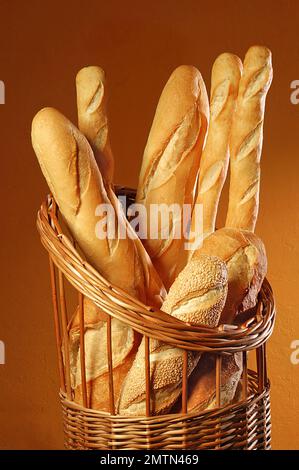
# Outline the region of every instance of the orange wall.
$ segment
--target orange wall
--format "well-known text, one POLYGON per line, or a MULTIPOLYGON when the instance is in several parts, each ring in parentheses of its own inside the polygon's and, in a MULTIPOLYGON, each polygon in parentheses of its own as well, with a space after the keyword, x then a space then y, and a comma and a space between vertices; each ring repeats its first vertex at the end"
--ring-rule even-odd
MULTIPOLYGON (((69 118, 75 119, 75 98, 74 77, 79 68, 88 64, 99 64, 106 70, 110 83, 110 109, 112 142, 117 161, 116 181, 135 186, 144 145, 159 94, 171 71, 179 64, 190 63, 199 68, 209 87, 211 64, 218 54, 224 51, 232 51, 243 57, 248 47, 256 42, 267 45, 273 51, 274 79, 267 104, 262 172, 261 207, 257 231, 266 244, 269 261, 269 278, 275 291, 278 315, 275 331, 268 348, 269 369, 272 384, 273 448, 299 448, 298 432, 299 406, 297 401, 299 385, 299 367, 290 363, 290 343, 299 337, 299 304, 298 300, 299 248, 298 171, 299 107, 290 103, 290 82, 299 78, 299 4, 295 1, 158 1, 81 1, 63 2, 55 0, 43 2, 32 0, 27 2, 2 0, 0 7, 0 79, 6 84, 6 104, 0 106, 1 196, 1 303, 0 338, 6 345, 6 365, 0 365, 0 448, 62 448, 63 440, 57 395, 58 385, 46 255, 39 242, 35 227, 36 211, 47 190, 30 145, 30 126, 33 115, 44 105, 58 106, 69 118)), ((220 223, 224 216, 225 206, 223 202, 220 223)))

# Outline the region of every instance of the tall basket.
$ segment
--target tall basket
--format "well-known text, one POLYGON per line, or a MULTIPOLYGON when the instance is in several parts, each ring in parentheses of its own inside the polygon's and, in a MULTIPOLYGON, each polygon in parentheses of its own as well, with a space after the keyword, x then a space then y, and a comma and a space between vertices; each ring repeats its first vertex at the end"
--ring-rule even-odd
MULTIPOLYGON (((275 309, 272 291, 267 279, 263 283, 254 315, 240 326, 228 329, 222 325, 217 328, 193 327, 161 311, 155 311, 110 283, 93 268, 79 253, 70 237, 63 233, 58 218, 58 209, 52 197, 48 196, 38 212, 37 225, 41 240, 49 255, 50 271, 60 386, 60 397, 62 408, 66 449, 101 449, 105 450, 130 449, 142 450, 147 449, 226 449, 269 450, 271 446, 270 384, 267 376, 266 357, 266 342, 272 333, 275 316, 275 309), (146 386, 146 415, 138 417, 124 416, 115 413, 111 327, 111 317, 126 323, 145 338, 145 361, 144 370, 146 386), (84 344, 84 295, 108 314, 107 329, 107 348, 109 383, 110 414, 89 408, 88 400, 84 344), (151 415, 151 391, 149 357, 149 338, 154 338, 183 349, 182 412, 156 416, 151 415), (216 357, 215 377, 216 391, 216 407, 200 412, 188 412, 187 391, 187 364, 188 350, 213 353, 216 357), (67 293, 71 290, 67 283, 77 292, 79 306, 80 360, 82 383, 82 404, 75 403, 71 382, 71 372, 68 327, 72 312, 68 310, 67 293), (242 391, 231 405, 221 406, 221 369, 223 355, 242 352, 243 368, 241 381, 242 391), (253 371, 247 367, 248 351, 255 351, 256 367, 253 371)), ((134 193, 121 188, 118 192, 134 199, 134 193)))

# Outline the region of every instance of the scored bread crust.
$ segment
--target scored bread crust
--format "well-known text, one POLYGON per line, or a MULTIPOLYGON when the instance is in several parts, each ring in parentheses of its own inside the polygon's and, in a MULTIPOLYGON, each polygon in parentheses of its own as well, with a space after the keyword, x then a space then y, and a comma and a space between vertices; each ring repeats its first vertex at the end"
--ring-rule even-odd
POLYGON ((257 296, 267 271, 267 259, 264 245, 260 238, 253 233, 249 231, 231 228, 222 228, 213 233, 205 239, 201 248, 193 253, 192 260, 204 254, 208 255, 212 254, 218 257, 226 263, 228 274, 228 291, 226 303, 221 314, 220 323, 232 323, 239 313, 255 306, 257 301, 257 296))
POLYGON ((127 222, 120 203, 115 196, 111 188, 105 189, 101 175, 94 158, 92 150, 87 140, 79 130, 66 118, 59 112, 52 108, 44 108, 35 117, 32 124, 32 143, 41 167, 45 177, 68 227, 84 253, 87 259, 106 279, 140 300, 160 307, 165 291, 162 283, 154 269, 146 252, 141 250, 137 236, 127 222), (106 236, 102 238, 97 237, 96 228, 100 218, 96 213, 96 207, 105 203, 107 208, 114 208, 112 220, 116 228, 115 238, 110 239, 106 236), (156 292, 151 292, 146 286, 149 274, 144 272, 145 265, 156 281, 156 292), (132 236, 121 237, 119 233, 125 233, 132 236))
POLYGON ((258 214, 260 178, 260 164, 263 136, 263 127, 266 96, 271 84, 273 73, 271 59, 271 52, 266 47, 258 46, 252 46, 245 55, 243 74, 240 82, 236 108, 233 120, 230 142, 231 165, 230 172, 229 204, 225 226, 234 227, 254 231, 258 214))
MULTIPOLYGON (((199 178, 195 203, 203 205, 203 237, 205 237, 214 231, 218 204, 223 185, 226 178, 229 159, 229 151, 228 146, 232 120, 237 98, 239 83, 242 71, 242 62, 236 55, 228 53, 222 53, 215 61, 212 70, 211 81, 210 104, 210 115, 209 128, 206 142, 200 163, 199 178)), ((200 235, 195 233, 196 223, 195 217, 197 213, 193 212, 191 227, 191 232, 196 237, 200 235)))
POLYGON ((194 188, 198 172, 201 150, 204 143, 208 122, 208 100, 205 86, 200 73, 194 66, 180 66, 173 72, 165 86, 159 101, 144 153, 137 191, 136 202, 145 206, 146 211, 145 230, 147 234, 144 244, 167 289, 169 288, 175 278, 175 268, 184 241, 182 237, 176 238, 175 234, 176 230, 183 234, 183 217, 182 210, 183 204, 193 204, 194 188), (151 206, 157 204, 178 205, 178 214, 171 218, 170 225, 170 232, 166 239, 163 238, 163 231, 168 220, 164 215, 158 225, 158 238, 153 238, 150 233, 151 217, 151 206))
MULTIPOLYGON (((52 108, 44 108, 35 117, 32 124, 32 142, 36 154, 45 177, 68 227, 84 253, 88 261, 109 281, 122 288, 130 294, 145 301, 142 266, 137 261, 138 255, 134 244, 129 238, 123 239, 108 239, 108 237, 101 239, 97 237, 96 230, 100 217, 96 215, 96 208, 101 204, 111 205, 89 143, 80 131, 66 118, 59 112, 52 108), (118 262, 119 269, 114 268, 118 262)), ((114 221, 120 225, 124 223, 121 217, 114 221)))
POLYGON ((78 113, 78 126, 80 130, 87 138, 92 148, 102 176, 105 183, 109 184, 113 184, 114 166, 114 160, 110 145, 109 132, 107 113, 107 103, 106 80, 105 73, 99 66, 89 66, 81 69, 78 73, 76 77, 77 107, 78 113))
MULTIPOLYGON (((167 297, 162 306, 162 310, 184 321, 197 325, 217 326, 227 295, 227 275, 225 263, 213 256, 203 256, 190 262, 180 274, 171 287, 167 297)), ((159 414, 167 412, 173 405, 181 393, 181 386, 183 370, 183 350, 150 338, 150 358, 151 406, 151 414, 159 414)), ((131 368, 125 380, 121 392, 118 408, 119 414, 132 415, 144 415, 146 404, 145 357, 145 347, 143 339, 131 368)), ((200 353, 194 352, 188 352, 188 376, 192 372, 200 357, 200 353)))

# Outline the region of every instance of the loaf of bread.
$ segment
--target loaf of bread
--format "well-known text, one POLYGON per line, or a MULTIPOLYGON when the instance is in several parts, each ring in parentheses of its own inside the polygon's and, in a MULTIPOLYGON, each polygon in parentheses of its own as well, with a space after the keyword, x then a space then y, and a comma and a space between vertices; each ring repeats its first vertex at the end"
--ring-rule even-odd
POLYGON ((114 160, 110 144, 108 123, 106 106, 107 102, 106 81, 105 73, 100 67, 94 66, 88 66, 80 70, 76 77, 77 104, 78 114, 78 125, 80 130, 87 138, 93 150, 94 155, 99 167, 102 176, 105 183, 109 184, 113 184, 114 166, 114 160))
MULTIPOLYGON (((91 301, 87 298, 84 298, 84 312, 85 330, 84 334, 85 350, 85 364, 88 402, 89 406, 95 409, 103 411, 110 412, 109 389, 108 363, 107 350, 107 325, 108 315, 100 309, 91 301)), ((113 375, 114 401, 118 400, 122 383, 132 364, 139 343, 138 338, 131 328, 127 327, 121 322, 115 318, 111 318, 112 353, 113 375)), ((79 313, 77 309, 69 325, 71 371, 72 387, 74 391, 74 401, 81 404, 83 400, 81 370, 80 330, 79 317, 79 313)))
MULTIPOLYGON (((109 185, 106 191, 89 143, 76 127, 59 112, 50 108, 45 108, 36 115, 32 124, 32 143, 42 170, 61 212, 70 230, 90 263, 109 281, 137 299, 159 308, 161 306, 165 291, 160 279, 151 263, 149 256, 129 225, 124 215, 120 204, 109 185), (107 219, 107 233, 111 226, 116 228, 114 237, 98 236, 97 224, 103 221, 97 213, 97 209, 103 203, 112 216, 107 219), (120 238, 120 233, 128 235, 120 238)), ((109 386, 104 372, 108 370, 107 358, 94 360, 94 337, 99 338, 102 343, 107 316, 90 302, 84 302, 86 326, 85 336, 86 360, 89 368, 88 377, 92 378, 88 386, 96 388, 96 392, 100 397, 99 403, 94 402, 95 409, 102 409, 102 395, 98 390, 109 386), (98 382, 93 383, 93 378, 98 376, 98 382)), ((115 320, 112 325, 112 333, 115 339, 112 344, 115 361, 121 381, 130 364, 129 357, 137 340, 136 336, 130 327, 115 320)), ((73 365, 78 363, 78 314, 70 325, 70 344, 73 365)), ((80 386, 80 380, 73 368, 73 386, 80 386)))
MULTIPOLYGON (((203 354, 191 375, 188 382, 188 412, 199 412, 205 410, 216 408, 216 359, 214 354, 208 353, 203 354)), ((222 407, 231 403, 235 396, 237 388, 241 378, 243 368, 242 363, 242 353, 223 355, 221 362, 220 397, 220 406, 222 407)), ((172 412, 177 412, 181 413, 182 409, 178 402, 172 412)))
MULTIPOLYGON (((161 309, 167 313, 193 325, 206 325, 212 327, 217 326, 222 309, 225 303, 227 291, 227 273, 225 264, 216 257, 203 255, 190 262, 180 274, 171 287, 161 309)), ((167 412, 173 405, 181 393, 181 388, 183 369, 183 350, 150 338, 150 372, 151 394, 151 414, 159 414, 167 412)), ((144 415, 146 408, 145 350, 144 339, 140 345, 132 366, 125 380, 121 391, 118 409, 120 414, 131 415, 144 415)), ((200 358, 200 352, 188 352, 188 376, 192 371, 200 358)))
POLYGON ((176 265, 184 242, 182 234, 184 229, 183 212, 183 204, 193 204, 194 188, 199 166, 201 151, 205 138, 208 122, 208 100, 205 86, 200 73, 197 69, 191 66, 180 66, 174 71, 166 84, 159 101, 144 153, 137 193, 136 202, 145 206, 147 214, 141 228, 147 235, 144 244, 167 289, 174 282, 176 265), (159 204, 161 217, 157 224, 157 237, 153 236, 151 229, 154 223, 153 210, 159 204), (172 205, 176 205, 176 210, 169 214, 168 210, 172 205))
POLYGON ((256 235, 249 231, 231 228, 222 228, 213 233, 204 240, 202 247, 193 253, 192 261, 203 254, 216 256, 226 263, 228 274, 228 290, 227 299, 221 315, 220 323, 232 323, 238 314, 255 306, 257 301, 257 297, 267 270, 267 259, 264 244, 256 235))
POLYGON ((126 291, 130 295, 150 304, 159 307, 162 303, 164 292, 163 286, 148 257, 143 249, 143 259, 140 259, 140 246, 138 238, 128 226, 125 215, 122 211, 121 205, 116 198, 110 200, 94 158, 92 150, 86 139, 71 122, 55 109, 45 108, 36 115, 32 124, 32 143, 42 170, 52 193, 69 228, 88 260, 107 280, 126 291), (150 292, 147 283, 149 277, 155 280, 158 291, 150 292), (107 218, 97 211, 102 207, 112 216, 107 218), (149 272, 143 272, 146 264, 149 272), (101 225, 108 230, 99 230, 101 225))
POLYGON ((243 74, 240 82, 236 110, 234 115, 230 141, 230 152, 231 156, 229 202, 226 223, 226 227, 234 227, 254 231, 258 214, 260 178, 260 161, 262 148, 265 101, 272 79, 271 53, 266 47, 254 46, 249 49, 245 57, 243 74))
POLYGON ((239 82, 242 71, 242 64, 240 59, 235 55, 228 53, 223 53, 215 61, 212 69, 210 99, 210 119, 207 140, 202 155, 200 163, 199 181, 197 191, 196 204, 202 204, 203 214, 203 226, 199 226, 203 233, 196 233, 196 211, 193 211, 192 217, 191 232, 194 244, 197 239, 201 241, 201 234, 204 238, 215 230, 216 215, 220 196, 226 178, 229 159, 229 140, 231 125, 238 93, 239 82))
MULTIPOLYGON (((92 148, 104 181, 110 201, 115 208, 119 203, 112 189, 114 169, 114 160, 109 139, 109 129, 106 108, 106 83, 104 71, 100 67, 90 66, 80 70, 76 78, 78 117, 79 129, 87 138, 92 148)), ((86 325, 85 338, 85 347, 87 394, 89 398, 89 406, 104 411, 110 411, 109 398, 109 386, 107 355, 107 315, 91 303, 88 299, 84 299, 84 306, 85 312, 93 313, 93 321, 86 325)), ((114 394, 114 400, 118 400, 121 385, 132 363, 134 356, 134 347, 137 343, 136 336, 130 328, 124 328, 122 322, 112 318, 111 325, 113 362, 114 394)), ((72 358, 73 362, 72 375, 76 401, 82 402, 82 385, 80 363, 81 357, 79 345, 80 341, 80 334, 77 315, 75 321, 71 329, 72 358)), ((132 229, 125 219, 127 231, 135 241, 135 245, 141 262, 143 266, 146 284, 151 292, 159 292, 157 284, 162 284, 150 267, 148 257, 139 239, 134 236, 132 229)), ((154 299, 154 305, 160 305, 159 299, 154 299)))

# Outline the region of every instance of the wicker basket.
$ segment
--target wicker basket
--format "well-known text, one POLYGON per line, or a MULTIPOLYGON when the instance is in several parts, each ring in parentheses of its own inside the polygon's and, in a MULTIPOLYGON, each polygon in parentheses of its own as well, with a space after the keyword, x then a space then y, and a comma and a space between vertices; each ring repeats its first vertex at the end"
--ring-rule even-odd
MULTIPOLYGON (((49 254, 55 329, 60 381, 60 398, 62 406, 66 448, 71 449, 210 449, 271 449, 271 427, 269 387, 266 364, 266 343, 273 330, 275 311, 272 290, 266 279, 260 292, 255 316, 240 326, 232 329, 221 325, 217 328, 192 327, 160 311, 155 312, 150 308, 107 281, 79 254, 71 238, 63 233, 58 220, 58 208, 50 195, 38 211, 37 224, 42 243, 49 254), (113 388, 113 372, 111 338, 111 316, 121 320, 145 337, 146 412, 144 417, 132 417, 116 415, 113 388), (107 331, 107 344, 110 404, 110 414, 88 408, 84 347, 84 318, 83 299, 85 295, 108 314, 107 331), (184 352, 184 361, 182 387, 182 413, 151 417, 150 402, 149 348, 149 338, 155 338, 182 348, 184 352), (188 350, 210 352, 216 355, 215 379, 216 383, 216 408, 202 412, 190 413, 187 408, 187 360, 188 350), (65 279, 77 290, 79 300, 80 326, 81 369, 83 396, 81 405, 74 402, 71 388, 70 357, 68 347, 68 325, 69 313, 67 308, 65 279), (242 352, 243 361, 242 392, 238 401, 221 408, 221 365, 223 354, 242 352), (247 368, 247 353, 250 349, 256 351, 256 372, 247 368)), ((134 198, 134 192, 119 188, 118 193, 134 198)))

